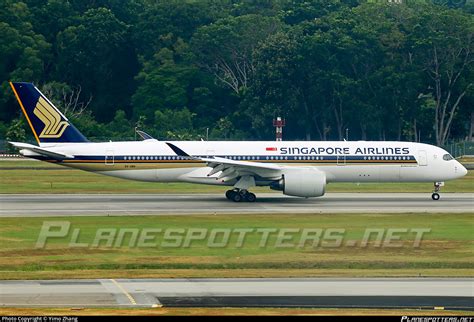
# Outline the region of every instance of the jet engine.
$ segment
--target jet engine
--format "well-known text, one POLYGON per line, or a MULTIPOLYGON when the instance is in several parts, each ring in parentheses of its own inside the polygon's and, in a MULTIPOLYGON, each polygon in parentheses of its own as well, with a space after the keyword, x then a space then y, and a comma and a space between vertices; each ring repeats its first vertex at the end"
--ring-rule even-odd
POLYGON ((318 197, 324 195, 326 183, 326 177, 325 173, 315 168, 297 168, 293 169, 285 169, 281 179, 271 184, 270 189, 282 191, 286 195, 302 197, 318 197))

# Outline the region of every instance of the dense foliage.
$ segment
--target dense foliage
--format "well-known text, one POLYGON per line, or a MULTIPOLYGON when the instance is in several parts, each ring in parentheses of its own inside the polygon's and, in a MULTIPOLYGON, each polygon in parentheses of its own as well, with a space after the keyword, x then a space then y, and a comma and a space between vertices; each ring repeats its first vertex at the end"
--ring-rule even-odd
POLYGON ((280 115, 286 119, 284 139, 342 140, 349 132, 349 139, 406 140, 443 144, 454 139, 472 139, 474 123, 474 24, 473 15, 474 1, 435 1, 421 0, 384 2, 353 0, 257 0, 247 1, 225 0, 0 0, 0 139, 25 139, 29 132, 7 81, 32 81, 64 111, 87 137, 99 139, 133 139, 137 127, 160 139, 199 139, 209 133, 209 139, 274 139, 273 118, 280 115))

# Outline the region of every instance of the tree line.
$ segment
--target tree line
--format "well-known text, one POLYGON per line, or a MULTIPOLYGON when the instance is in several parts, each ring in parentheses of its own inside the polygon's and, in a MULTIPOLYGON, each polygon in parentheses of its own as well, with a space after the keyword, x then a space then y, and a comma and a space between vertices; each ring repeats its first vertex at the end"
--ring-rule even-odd
POLYGON ((284 140, 343 140, 348 133, 351 140, 400 140, 419 141, 443 145, 452 140, 472 140, 474 124, 474 19, 474 1, 435 1, 423 0, 401 1, 325 0, 78 0, 0 0, 0 137, 9 140, 29 140, 29 131, 7 81, 30 81, 35 83, 75 124, 87 137, 95 139, 134 139, 137 127, 160 139, 210 139, 274 140, 272 119, 277 116, 285 118, 284 140))

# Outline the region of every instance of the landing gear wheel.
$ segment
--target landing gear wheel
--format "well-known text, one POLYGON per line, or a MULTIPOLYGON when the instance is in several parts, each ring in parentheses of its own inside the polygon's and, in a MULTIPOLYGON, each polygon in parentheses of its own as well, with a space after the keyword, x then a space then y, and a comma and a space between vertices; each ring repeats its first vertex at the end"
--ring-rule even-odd
POLYGON ((245 200, 248 202, 255 202, 256 198, 256 195, 252 193, 251 194, 250 192, 245 195, 245 200))
POLYGON ((243 199, 240 193, 232 191, 231 198, 231 200, 235 202, 239 202, 243 199))
POLYGON ((239 202, 243 201, 248 202, 255 202, 256 200, 256 195, 252 193, 242 189, 241 190, 233 189, 234 190, 230 190, 226 191, 225 195, 228 200, 231 200, 235 202, 239 202))
POLYGON ((434 189, 432 195, 432 199, 435 200, 435 201, 440 199, 440 196, 438 192, 439 192, 442 186, 444 186, 444 182, 434 182, 434 189))

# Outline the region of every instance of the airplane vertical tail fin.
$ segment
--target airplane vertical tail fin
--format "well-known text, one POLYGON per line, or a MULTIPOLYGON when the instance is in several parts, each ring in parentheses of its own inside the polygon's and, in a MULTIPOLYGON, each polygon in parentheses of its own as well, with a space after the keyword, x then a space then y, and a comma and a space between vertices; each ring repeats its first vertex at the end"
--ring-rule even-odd
POLYGON ((32 83, 20 82, 10 82, 12 89, 33 132, 38 144, 51 143, 88 142, 84 135, 72 125, 69 121, 32 83))

